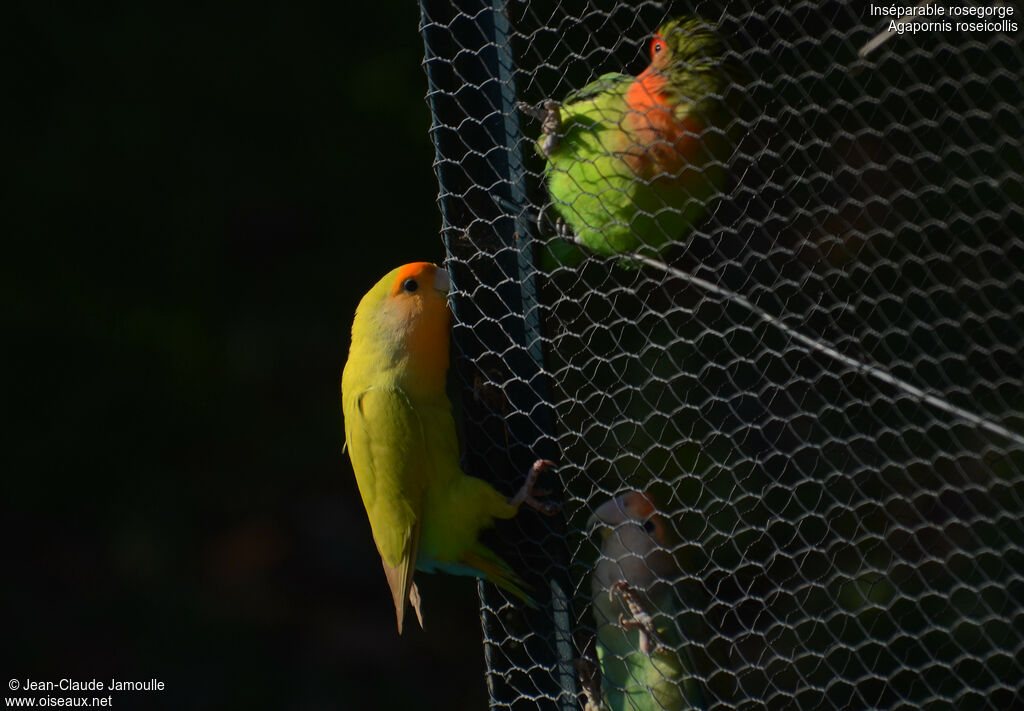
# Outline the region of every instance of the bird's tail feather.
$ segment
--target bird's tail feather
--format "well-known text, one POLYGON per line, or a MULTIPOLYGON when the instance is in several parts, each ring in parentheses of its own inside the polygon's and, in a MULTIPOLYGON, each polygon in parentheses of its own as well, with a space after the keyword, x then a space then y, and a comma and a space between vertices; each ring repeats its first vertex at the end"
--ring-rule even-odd
POLYGON ((522 600, 531 608, 538 609, 537 602, 525 591, 533 588, 523 581, 507 563, 494 553, 482 545, 477 545, 471 550, 464 553, 461 562, 479 571, 483 578, 522 600))

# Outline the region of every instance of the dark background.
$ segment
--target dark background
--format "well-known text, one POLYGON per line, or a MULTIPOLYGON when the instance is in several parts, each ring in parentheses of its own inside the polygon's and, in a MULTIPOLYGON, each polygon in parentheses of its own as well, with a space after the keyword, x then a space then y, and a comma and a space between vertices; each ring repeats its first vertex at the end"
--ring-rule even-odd
POLYGON ((342 443, 338 381, 357 299, 386 271, 407 261, 443 259, 417 5, 413 3, 290 3, 282 6, 107 2, 58 5, 24 2, 4 6, 6 138, 2 200, 6 255, 1 263, 6 347, 3 505, 6 678, 163 680, 166 692, 114 695, 116 708, 230 709, 483 708, 486 700, 476 592, 471 580, 426 575, 422 583, 428 628, 396 636, 392 603, 342 443))

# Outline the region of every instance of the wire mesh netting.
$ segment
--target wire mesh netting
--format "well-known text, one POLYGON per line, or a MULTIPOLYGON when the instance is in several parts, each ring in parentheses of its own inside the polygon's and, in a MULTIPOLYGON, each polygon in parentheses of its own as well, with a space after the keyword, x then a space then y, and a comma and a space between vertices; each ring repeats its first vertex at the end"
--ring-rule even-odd
POLYGON ((454 380, 465 414, 466 470, 512 490, 535 457, 553 458, 560 468, 542 481, 563 501, 563 515, 549 520, 527 513, 500 528, 496 546, 533 586, 541 609, 532 611, 481 585, 487 677, 493 708, 581 708, 583 702, 617 708, 1024 709, 1024 273, 1024 55, 1019 14, 967 31, 954 24, 979 17, 945 16, 951 27, 886 32, 899 16, 878 16, 869 3, 624 3, 572 0, 551 3, 422 1, 422 23, 445 240, 454 286, 454 380), (722 44, 693 55, 686 70, 710 61, 715 80, 687 88, 694 110, 677 143, 660 132, 652 147, 627 130, 636 107, 617 113, 595 102, 588 119, 633 143, 622 148, 601 137, 586 155, 567 127, 585 85, 606 98, 657 62, 653 40, 668 19, 701 16, 722 44), (645 490, 657 509, 630 520, 621 502, 614 523, 594 527, 594 514, 619 493, 645 490), (647 160, 658 149, 684 158, 652 178, 636 167, 625 182, 604 174, 609 161, 647 160), (649 189, 671 171, 697 173, 683 190, 649 189), (604 249, 624 227, 639 235, 635 244, 604 249), (648 576, 629 571, 622 556, 644 563, 648 576), (622 543, 632 521, 640 525, 634 544, 622 543), (607 590, 620 577, 634 589, 607 590), (572 189, 556 191, 559 170, 572 189), (644 540, 663 554, 656 564, 644 540))

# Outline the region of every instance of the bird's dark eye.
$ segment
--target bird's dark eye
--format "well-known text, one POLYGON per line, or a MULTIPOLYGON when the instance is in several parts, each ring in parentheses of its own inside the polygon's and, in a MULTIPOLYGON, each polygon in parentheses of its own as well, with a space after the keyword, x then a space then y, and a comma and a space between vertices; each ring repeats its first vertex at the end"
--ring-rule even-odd
POLYGON ((407 292, 411 293, 415 292, 418 288, 418 283, 415 279, 409 278, 404 281, 402 285, 403 290, 407 292))
POLYGON ((647 532, 652 533, 655 531, 655 524, 653 520, 648 519, 644 524, 644 528, 647 532))
POLYGON ((664 48, 661 42, 656 42, 654 45, 654 51, 656 54, 661 52, 660 51, 664 48))

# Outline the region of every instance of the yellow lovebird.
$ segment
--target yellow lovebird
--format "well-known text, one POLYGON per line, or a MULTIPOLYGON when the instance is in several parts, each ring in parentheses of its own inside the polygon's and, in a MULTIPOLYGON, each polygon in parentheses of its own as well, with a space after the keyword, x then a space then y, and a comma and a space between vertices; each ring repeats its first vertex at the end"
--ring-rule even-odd
POLYGON ((537 475, 553 463, 538 459, 519 492, 509 500, 483 480, 466 475, 460 467, 456 429, 445 387, 449 358, 450 312, 446 301, 450 284, 447 272, 428 262, 418 262, 399 267, 382 278, 359 302, 353 323, 351 347, 341 382, 346 445, 393 599, 400 635, 407 603, 413 606, 421 627, 423 623, 419 593, 413 579, 414 571, 441 571, 484 578, 532 605, 524 583, 506 562, 477 540, 481 532, 497 518, 512 518, 522 502, 550 515, 559 507, 535 500, 532 490, 537 475))

